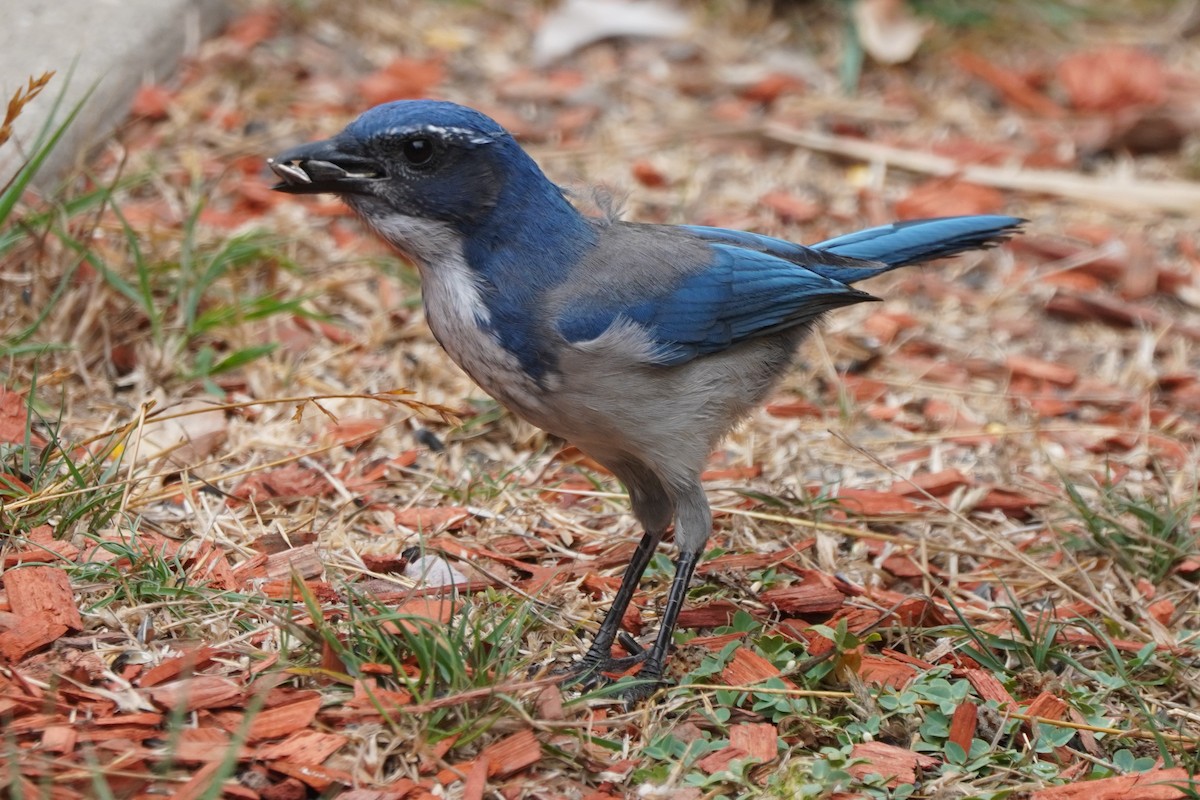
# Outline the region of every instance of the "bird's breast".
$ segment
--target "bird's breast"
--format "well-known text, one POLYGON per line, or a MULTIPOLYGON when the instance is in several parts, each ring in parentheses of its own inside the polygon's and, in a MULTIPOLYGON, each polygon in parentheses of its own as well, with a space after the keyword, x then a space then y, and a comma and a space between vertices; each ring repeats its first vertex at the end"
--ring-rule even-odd
POLYGON ((512 411, 539 426, 544 413, 543 398, 547 390, 546 381, 539 382, 527 374, 516 357, 504 347, 493 332, 489 310, 483 301, 479 281, 461 257, 445 259, 422 267, 422 290, 427 322, 435 338, 451 358, 485 391, 512 411))

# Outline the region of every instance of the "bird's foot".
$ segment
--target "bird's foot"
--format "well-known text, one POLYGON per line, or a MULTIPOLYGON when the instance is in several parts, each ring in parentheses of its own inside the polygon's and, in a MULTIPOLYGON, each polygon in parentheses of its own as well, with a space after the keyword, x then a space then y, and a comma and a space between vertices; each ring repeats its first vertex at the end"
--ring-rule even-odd
POLYGON ((552 674, 563 676, 562 686, 577 686, 586 692, 613 681, 610 675, 620 675, 645 660, 646 655, 644 651, 627 657, 615 658, 611 656, 594 656, 590 653, 578 662, 556 669, 552 674))
POLYGON ((637 674, 621 681, 613 685, 607 695, 621 702, 626 711, 631 711, 637 706, 653 696, 668 684, 660 675, 649 675, 645 668, 637 674))
POLYGON ((558 674, 565 675, 563 685, 577 686, 581 691, 588 692, 599 689, 597 698, 616 700, 622 704, 626 710, 630 710, 653 695, 666 684, 661 675, 648 673, 646 667, 635 674, 614 678, 634 666, 646 660, 646 652, 635 655, 622 658, 608 657, 595 662, 581 661, 559 670, 558 674))
POLYGON ((555 674, 564 675, 563 686, 577 686, 585 693, 602 687, 612 687, 603 692, 604 697, 620 701, 628 711, 655 693, 666 684, 661 675, 661 666, 645 666, 635 674, 622 677, 628 670, 647 661, 649 651, 643 649, 628 633, 622 632, 619 636, 622 645, 631 655, 617 659, 608 653, 589 651, 580 661, 557 670, 555 674))
POLYGON ((562 686, 577 686, 584 691, 589 691, 612 681, 609 675, 619 676, 646 659, 647 651, 628 633, 621 631, 617 637, 630 656, 618 658, 613 657, 610 649, 591 647, 580 661, 557 669, 552 674, 563 676, 562 686))

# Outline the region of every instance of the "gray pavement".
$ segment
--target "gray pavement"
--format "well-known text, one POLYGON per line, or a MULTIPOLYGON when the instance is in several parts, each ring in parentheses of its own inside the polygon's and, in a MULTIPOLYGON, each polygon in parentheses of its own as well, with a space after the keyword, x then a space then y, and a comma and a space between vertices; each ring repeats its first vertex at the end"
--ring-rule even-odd
POLYGON ((4 13, 0 15, 0 114, 18 86, 47 70, 56 70, 56 76, 42 94, 23 110, 12 140, 0 147, 0 186, 4 185, 19 166, 23 147, 28 147, 42 128, 58 94, 64 90, 68 73, 73 72, 60 111, 60 118, 94 86, 94 90, 77 119, 38 176, 35 185, 44 190, 51 189, 90 147, 100 144, 127 115, 130 101, 142 81, 164 81, 173 73, 181 58, 219 28, 228 17, 228 0, 3 0, 4 13))

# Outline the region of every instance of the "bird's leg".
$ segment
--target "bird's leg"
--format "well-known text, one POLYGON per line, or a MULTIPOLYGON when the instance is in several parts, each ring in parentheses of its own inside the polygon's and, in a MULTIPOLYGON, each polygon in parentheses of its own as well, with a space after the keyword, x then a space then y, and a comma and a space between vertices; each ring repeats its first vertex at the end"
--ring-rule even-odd
POLYGON ((636 682, 620 694, 628 706, 633 705, 653 694, 661 686, 666 660, 679 614, 682 609, 689 585, 702 554, 698 551, 681 551, 679 557, 675 562, 675 573, 670 589, 660 628, 653 644, 641 657, 642 667, 635 677, 636 682))
POLYGON ((657 636, 653 644, 646 654, 634 681, 619 694, 628 708, 654 694, 662 686, 666 662, 678 617, 683 606, 691 580, 711 532, 711 511, 701 485, 697 479, 676 486, 676 517, 675 540, 680 554, 675 561, 675 572, 657 636))
POLYGON ((647 531, 640 541, 626 569, 616 595, 589 648, 581 660, 565 670, 571 683, 581 683, 586 688, 593 687, 603 680, 603 671, 623 671, 647 656, 642 652, 623 659, 613 659, 611 653, 612 647, 620 629, 621 621, 643 574, 649 563, 665 531, 661 529, 657 531, 647 531))

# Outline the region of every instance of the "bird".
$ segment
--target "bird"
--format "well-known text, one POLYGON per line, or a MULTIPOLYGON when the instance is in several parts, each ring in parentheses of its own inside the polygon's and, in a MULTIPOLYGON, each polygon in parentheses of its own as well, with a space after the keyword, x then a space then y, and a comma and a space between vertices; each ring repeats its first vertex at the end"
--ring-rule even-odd
POLYGON ((332 138, 300 145, 266 160, 281 193, 337 195, 368 228, 414 264, 420 274, 426 322, 441 347, 481 388, 517 416, 577 447, 614 475, 626 489, 633 515, 643 531, 612 602, 583 657, 560 671, 565 683, 594 688, 641 663, 634 680, 615 688, 629 706, 647 699, 664 684, 673 630, 712 528, 712 513, 700 478, 710 454, 724 436, 760 404, 795 360, 798 345, 829 310, 878 299, 853 285, 894 269, 995 245, 1018 232, 1025 220, 1005 215, 978 215, 902 221, 858 231, 807 246, 760 234, 708 226, 641 223, 583 213, 500 124, 477 110, 444 100, 396 100, 368 109, 332 138), (646 648, 620 629, 621 620, 650 561, 673 525, 677 557, 658 632, 646 648), (631 656, 613 657, 618 634, 631 656))

